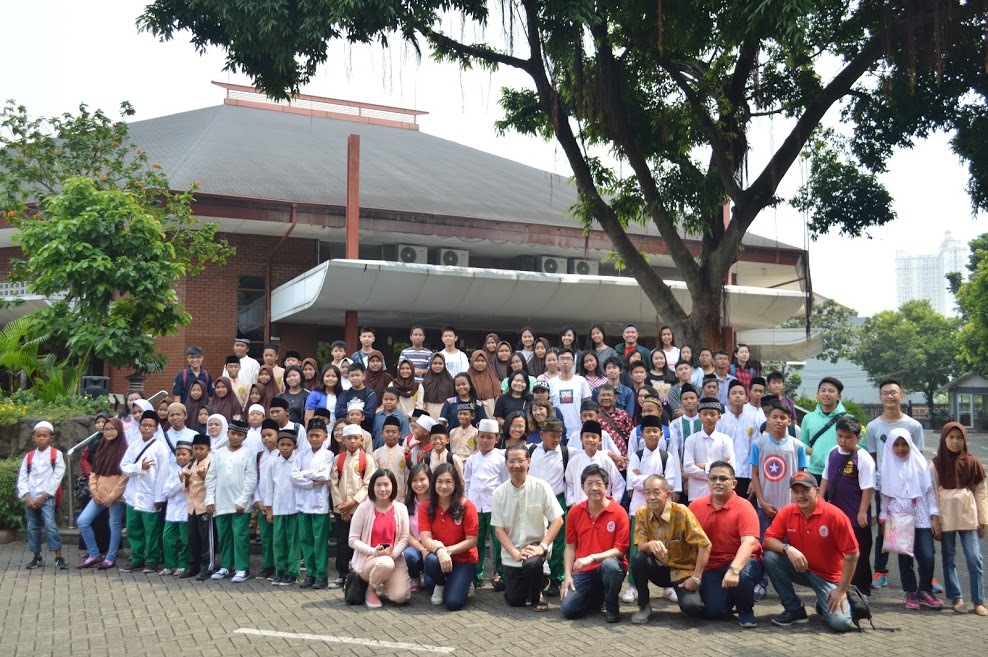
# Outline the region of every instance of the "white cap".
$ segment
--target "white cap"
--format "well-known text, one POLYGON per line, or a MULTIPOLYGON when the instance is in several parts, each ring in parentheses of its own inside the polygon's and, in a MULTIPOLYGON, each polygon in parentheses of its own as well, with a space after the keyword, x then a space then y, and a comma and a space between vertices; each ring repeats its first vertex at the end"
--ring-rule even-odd
POLYGON ((39 429, 46 429, 53 434, 55 433, 53 425, 47 421, 40 421, 33 426, 33 431, 37 431, 39 429))
POLYGON ((499 425, 496 419, 483 419, 479 421, 479 426, 478 428, 479 432, 492 433, 497 434, 499 431, 499 425))
POLYGON ((365 406, 364 400, 357 398, 350 400, 347 404, 347 411, 355 409, 363 410, 365 406))
POLYGON ((258 404, 252 404, 248 410, 248 414, 256 411, 266 415, 265 409, 262 405, 258 404))
POLYGON ((358 435, 362 435, 363 431, 359 424, 350 424, 345 426, 342 432, 343 436, 358 435))
POLYGON ((427 415, 422 415, 417 418, 415 418, 415 422, 424 430, 428 432, 438 423, 431 417, 427 415))

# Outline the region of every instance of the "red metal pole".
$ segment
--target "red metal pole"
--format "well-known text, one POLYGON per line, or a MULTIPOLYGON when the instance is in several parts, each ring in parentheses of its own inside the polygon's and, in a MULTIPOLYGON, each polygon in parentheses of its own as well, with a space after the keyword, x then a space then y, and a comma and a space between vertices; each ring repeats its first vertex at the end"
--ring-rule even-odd
MULTIPOLYGON (((347 194, 345 240, 346 250, 346 259, 359 259, 359 180, 360 158, 360 136, 352 133, 348 138, 347 163, 347 194)), ((358 341, 358 315, 356 311, 347 310, 345 314, 345 333, 344 338, 349 348, 356 349, 358 341)))

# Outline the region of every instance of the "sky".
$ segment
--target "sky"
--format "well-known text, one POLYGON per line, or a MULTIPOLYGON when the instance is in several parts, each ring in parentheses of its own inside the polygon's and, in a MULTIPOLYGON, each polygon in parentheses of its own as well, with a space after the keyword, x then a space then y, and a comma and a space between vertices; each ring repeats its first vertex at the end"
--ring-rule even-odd
MULTIPOLYGON (((248 77, 223 71, 224 54, 214 49, 200 57, 185 35, 165 44, 136 30, 135 21, 146 3, 133 0, 107 0, 96 4, 56 0, 8 3, 0 29, 5 55, 0 71, 0 97, 25 105, 34 116, 74 111, 82 102, 116 116, 121 100, 131 101, 140 120, 221 104, 225 91, 209 83, 213 80, 250 85, 248 77)), ((935 253, 946 231, 965 242, 988 230, 984 215, 973 215, 966 191, 967 168, 949 149, 949 135, 938 134, 908 150, 896 151, 881 179, 892 195, 898 220, 869 232, 872 240, 825 236, 809 242, 801 213, 787 206, 763 211, 750 232, 782 242, 809 248, 813 291, 853 308, 863 317, 895 307, 895 251, 914 254, 935 253)), ((412 108, 430 112, 419 120, 422 131, 567 176, 572 172, 558 145, 513 134, 499 137, 492 126, 501 116, 498 100, 501 86, 522 86, 527 78, 511 71, 462 71, 450 64, 437 64, 402 47, 386 52, 379 46, 349 46, 333 44, 328 61, 303 93, 412 108)), ((789 131, 783 122, 767 122, 753 131, 751 165, 753 172, 789 131)), ((807 174, 805 166, 795 164, 781 184, 780 195, 791 196, 807 174)), ((459 25, 449 25, 451 33, 459 34, 459 25)))

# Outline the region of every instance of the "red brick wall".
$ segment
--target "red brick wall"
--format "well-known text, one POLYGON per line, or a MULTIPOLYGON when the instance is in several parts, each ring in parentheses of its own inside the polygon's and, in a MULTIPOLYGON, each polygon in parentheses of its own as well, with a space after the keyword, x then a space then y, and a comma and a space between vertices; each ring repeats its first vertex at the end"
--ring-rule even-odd
MULTIPOLYGON (((237 326, 237 291, 238 277, 244 275, 265 276, 269 256, 280 238, 253 235, 223 234, 224 238, 237 249, 236 255, 228 260, 225 266, 210 266, 197 277, 181 281, 177 290, 192 318, 192 323, 174 335, 159 339, 158 343, 162 351, 169 359, 169 364, 163 373, 150 375, 145 383, 145 391, 150 394, 162 389, 170 390, 175 374, 185 365, 184 350, 188 345, 199 345, 206 351, 204 365, 216 378, 222 372, 226 356, 231 354, 237 326)), ((316 240, 288 238, 275 253, 272 261, 271 282, 272 289, 316 266, 316 240)), ((297 332, 282 330, 282 350, 295 349, 308 353, 315 351, 315 330, 299 326, 297 332)), ((111 374, 111 389, 115 392, 125 392, 128 383, 125 377, 132 372, 113 370, 111 374)))

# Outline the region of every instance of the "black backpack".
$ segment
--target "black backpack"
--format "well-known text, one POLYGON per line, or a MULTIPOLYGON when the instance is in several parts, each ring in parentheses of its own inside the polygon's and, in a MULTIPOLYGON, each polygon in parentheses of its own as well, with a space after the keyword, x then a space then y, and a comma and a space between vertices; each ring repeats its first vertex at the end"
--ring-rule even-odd
MULTIPOLYGON (((562 460, 563 476, 564 483, 566 479, 566 472, 569 460, 569 451, 567 446, 563 445, 559 445, 562 460)), ((529 445, 528 450, 528 455, 530 460, 536 448, 540 443, 529 445)))
MULTIPOLYGON (((668 452, 660 448, 659 450, 661 461, 662 470, 663 476, 665 470, 668 458, 668 452)), ((641 462, 644 453, 644 449, 636 451, 636 454, 639 459, 639 462, 641 462)))

